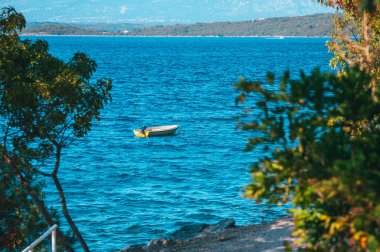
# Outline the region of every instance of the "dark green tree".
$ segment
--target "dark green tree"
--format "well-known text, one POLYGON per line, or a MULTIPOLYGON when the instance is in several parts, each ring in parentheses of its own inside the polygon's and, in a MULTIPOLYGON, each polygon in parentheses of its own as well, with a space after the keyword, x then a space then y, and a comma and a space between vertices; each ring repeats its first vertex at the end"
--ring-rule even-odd
MULTIPOLYGON (((9 169, 8 167, 4 166, 2 161, 0 172, 0 234, 0 250, 16 251, 20 251, 35 240, 36 238, 40 236, 43 231, 47 229, 47 224, 39 212, 37 207, 19 182, 9 169)), ((41 195, 42 193, 39 185, 34 185, 33 190, 37 192, 41 195)), ((58 223, 58 218, 53 220, 58 223)))
MULTIPOLYGON (((1 9, 0 16, 0 107, 1 141, 0 146, 2 167, 2 180, 0 186, 4 184, 10 194, 2 194, 2 201, 10 201, 9 205, 14 205, 15 196, 23 198, 23 210, 35 216, 37 224, 42 222, 37 216, 43 216, 44 222, 51 226, 55 224, 54 215, 46 205, 41 192, 41 182, 43 177, 51 179, 56 186, 62 208, 62 212, 72 231, 84 250, 89 251, 88 247, 82 236, 68 212, 64 192, 58 177, 62 150, 67 147, 78 138, 85 136, 91 128, 93 119, 99 120, 99 112, 110 99, 111 81, 107 79, 100 79, 96 81, 91 81, 91 77, 96 68, 96 63, 83 53, 77 53, 66 63, 48 53, 48 44, 42 40, 21 40, 18 34, 25 26, 25 18, 11 7, 1 9), (27 208, 28 203, 32 212, 27 208), (6 183, 7 179, 11 184, 6 183)), ((66 250, 73 251, 60 229, 58 234, 66 250)), ((16 243, 24 243, 28 238, 26 233, 19 233, 16 243)), ((13 210, 15 219, 20 222, 19 212, 17 208, 10 207, 8 212, 13 210)))
POLYGON ((252 183, 246 187, 245 196, 260 201, 267 200, 269 204, 282 204, 290 200, 294 205, 293 213, 295 225, 294 235, 297 239, 298 245, 308 250, 325 251, 380 251, 380 174, 380 129, 379 125, 380 105, 372 100, 372 94, 368 85, 371 81, 370 76, 358 67, 349 68, 344 76, 336 76, 333 72, 321 73, 317 68, 309 76, 301 72, 301 80, 291 80, 288 72, 277 82, 274 81, 274 75, 269 72, 267 83, 242 81, 236 85, 242 92, 237 101, 244 102, 253 99, 253 109, 246 113, 256 115, 254 120, 241 119, 239 126, 253 134, 247 146, 247 151, 260 151, 260 146, 264 146, 264 157, 252 166, 252 183))

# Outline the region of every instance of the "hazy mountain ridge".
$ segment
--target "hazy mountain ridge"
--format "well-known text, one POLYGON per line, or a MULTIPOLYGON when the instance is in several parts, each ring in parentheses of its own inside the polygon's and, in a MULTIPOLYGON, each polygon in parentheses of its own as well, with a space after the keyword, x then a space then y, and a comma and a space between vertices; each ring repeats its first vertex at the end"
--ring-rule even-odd
POLYGON ((146 27, 140 24, 111 24, 107 23, 81 24, 38 23, 30 23, 24 31, 25 34, 40 35, 113 35, 140 36, 301 36, 314 37, 329 36, 332 28, 332 23, 331 21, 333 14, 315 14, 306 16, 258 19, 248 21, 232 22, 199 23, 193 24, 180 24, 164 26, 160 25, 156 26, 146 27))
POLYGON ((137 29, 130 32, 129 35, 138 36, 305 36, 314 37, 329 36, 332 28, 332 24, 331 20, 333 16, 332 14, 316 14, 305 16, 261 19, 257 19, 249 21, 233 22, 201 23, 190 25, 186 25, 180 24, 168 26, 162 26, 146 27, 142 29, 137 29))

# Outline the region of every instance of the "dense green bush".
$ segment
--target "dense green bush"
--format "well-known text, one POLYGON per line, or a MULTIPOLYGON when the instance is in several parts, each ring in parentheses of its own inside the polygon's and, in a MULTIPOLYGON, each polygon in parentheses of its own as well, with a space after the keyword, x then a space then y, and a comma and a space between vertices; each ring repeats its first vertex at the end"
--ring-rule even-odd
POLYGON ((239 124, 242 129, 252 132, 253 137, 249 139, 248 150, 258 151, 258 146, 275 146, 275 150, 252 166, 252 183, 247 186, 245 195, 258 201, 266 200, 270 203, 282 204, 290 200, 295 204, 293 211, 295 226, 293 234, 297 237, 297 244, 304 248, 321 251, 329 250, 336 251, 380 251, 380 127, 379 123, 380 105, 371 98, 371 91, 368 84, 372 81, 368 74, 355 67, 339 75, 330 72, 322 73, 316 68, 309 76, 302 72, 300 80, 289 80, 289 73, 285 73, 279 82, 274 82, 274 74, 268 73, 267 83, 250 82, 243 79, 235 86, 242 91, 237 101, 248 103, 252 108, 247 113, 256 115, 253 121, 242 120, 239 124))
POLYGON ((259 151, 258 146, 264 146, 267 151, 266 156, 252 166, 252 183, 246 187, 246 196, 260 201, 266 200, 270 203, 282 204, 290 200, 294 203, 293 213, 295 225, 294 234, 300 250, 333 251, 380 251, 380 123, 379 83, 380 69, 379 65, 380 53, 380 0, 317 0, 322 4, 332 7, 339 11, 334 19, 334 29, 332 33, 332 41, 327 42, 327 47, 335 54, 330 62, 332 67, 337 68, 337 73, 321 73, 317 68, 309 76, 302 72, 300 80, 289 80, 289 73, 285 73, 279 82, 274 82, 274 75, 269 72, 266 84, 242 80, 236 85, 241 92, 237 102, 245 102, 249 99, 253 100, 253 109, 245 110, 255 115, 255 120, 239 122, 241 129, 255 132, 249 140, 247 150, 259 151), (268 150, 276 149, 268 156, 268 150))

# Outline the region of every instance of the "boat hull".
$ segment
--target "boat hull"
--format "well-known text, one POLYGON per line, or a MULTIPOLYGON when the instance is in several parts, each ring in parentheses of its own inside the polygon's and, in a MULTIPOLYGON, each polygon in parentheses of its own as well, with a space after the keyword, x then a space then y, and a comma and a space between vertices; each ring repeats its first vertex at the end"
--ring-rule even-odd
POLYGON ((154 137, 165 136, 174 135, 176 131, 179 127, 179 125, 167 125, 165 126, 161 126, 149 127, 147 128, 143 131, 139 129, 137 129, 133 130, 136 137, 142 138, 147 137, 154 137))

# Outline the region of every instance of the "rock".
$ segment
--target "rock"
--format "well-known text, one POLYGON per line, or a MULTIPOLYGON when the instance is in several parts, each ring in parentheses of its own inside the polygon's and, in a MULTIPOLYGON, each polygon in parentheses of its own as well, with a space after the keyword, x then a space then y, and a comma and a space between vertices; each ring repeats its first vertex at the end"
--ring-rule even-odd
POLYGON ((211 233, 215 234, 220 232, 227 228, 235 227, 235 220, 233 219, 226 219, 216 224, 196 224, 188 225, 183 227, 171 234, 170 238, 173 240, 187 240, 198 237, 202 237, 207 235, 211 233))
POLYGON ((168 240, 167 240, 163 238, 159 238, 159 239, 152 240, 147 244, 146 245, 144 244, 133 245, 126 248, 120 251, 121 252, 142 252, 165 251, 165 248, 171 245, 175 244, 175 242, 168 240))
POLYGON ((235 223, 236 223, 234 219, 226 219, 216 224, 210 225, 202 231, 202 234, 215 233, 219 233, 222 231, 227 228, 231 228, 236 227, 235 223))
MULTIPOLYGON (((292 218, 287 217, 267 224, 253 225, 249 226, 235 227, 235 221, 231 219, 227 219, 213 225, 203 224, 193 225, 189 225, 173 233, 185 238, 185 240, 163 239, 152 240, 148 245, 139 245, 131 246, 121 251, 126 252, 176 252, 180 251, 193 252, 205 251, 212 252, 216 251, 221 252, 225 252, 238 251, 242 252, 263 251, 284 251, 284 242, 288 242, 292 243, 291 231, 294 226, 292 218), (190 236, 185 237, 191 234, 192 239, 190 236)), ((293 249, 297 248, 292 245, 293 249)))
MULTIPOLYGON (((183 226, 183 227, 171 234, 169 239, 160 238, 155 240, 152 240, 146 245, 141 244, 128 247, 122 250, 122 252, 139 252, 162 251, 173 251, 167 247, 178 245, 182 242, 191 240, 192 239, 206 237, 211 234, 217 234, 221 232, 227 228, 231 228, 235 227, 235 220, 231 219, 226 219, 216 224, 195 224, 183 226)), ((221 241, 225 240, 227 241, 233 238, 227 237, 221 237, 221 241)))
POLYGON ((163 238, 158 238, 160 239, 152 240, 150 241, 146 247, 149 250, 159 250, 160 248, 167 247, 169 243, 169 241, 163 238))
POLYGON ((144 252, 147 250, 145 249, 146 245, 144 244, 138 244, 136 245, 132 245, 121 250, 120 252, 144 252))
POLYGON ((170 235, 170 238, 174 240, 187 240, 193 238, 197 236, 205 229, 211 225, 205 224, 190 224, 192 225, 188 225, 181 227, 181 228, 170 235))

